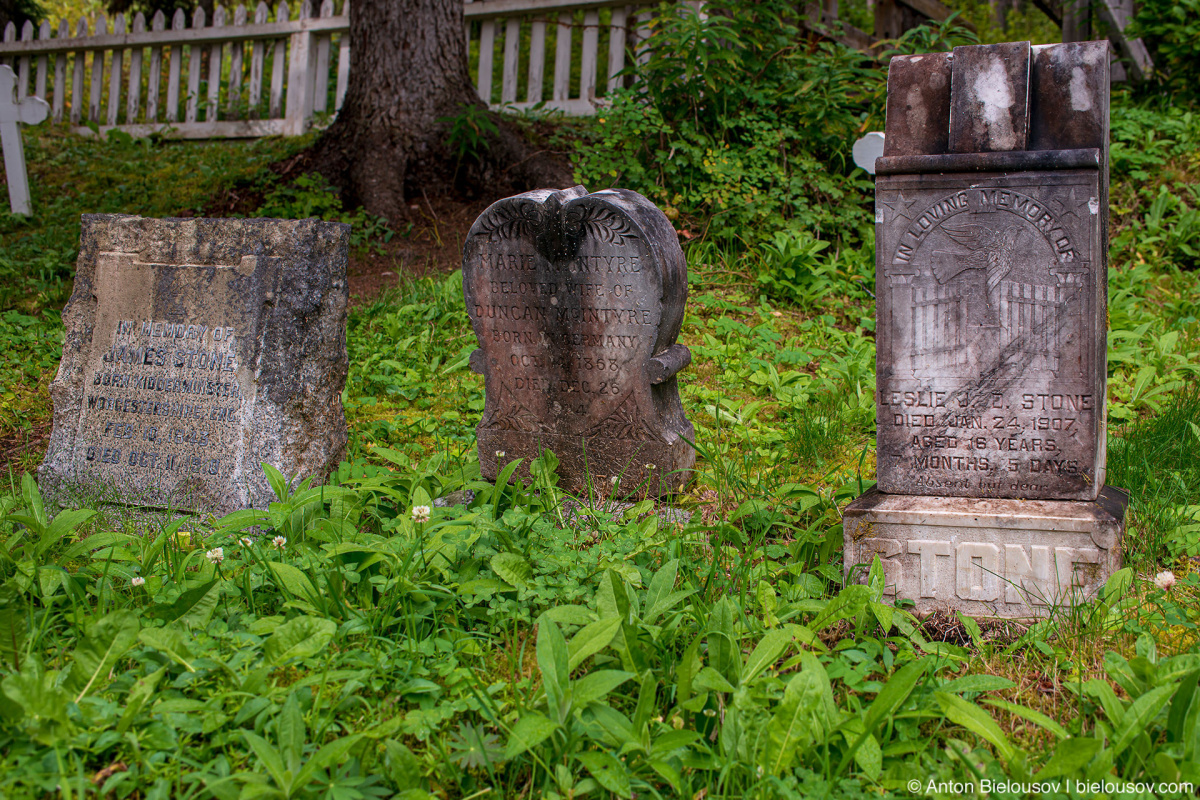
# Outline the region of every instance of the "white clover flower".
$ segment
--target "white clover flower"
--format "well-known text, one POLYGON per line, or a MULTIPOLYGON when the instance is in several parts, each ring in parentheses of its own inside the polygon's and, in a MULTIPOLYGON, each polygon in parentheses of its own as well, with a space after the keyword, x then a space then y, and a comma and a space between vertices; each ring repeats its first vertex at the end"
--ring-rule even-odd
POLYGON ((496 454, 497 459, 502 459, 506 456, 506 452, 502 450, 498 450, 497 449, 496 454))
POLYGON ((429 522, 431 511, 429 506, 422 505, 420 506, 414 506, 411 511, 412 518, 414 522, 420 524, 429 522))
POLYGON ((1159 588, 1165 591, 1169 591, 1176 583, 1176 576, 1169 570, 1165 570, 1156 574, 1154 581, 1159 588))
POLYGON ((218 547, 206 552, 206 557, 212 564, 216 565, 224 560, 224 553, 222 547, 218 547))
POLYGON ((144 577, 140 576, 136 576, 131 579, 131 585, 134 587, 139 587, 145 585, 146 581, 144 577))
POLYGON ((241 545, 245 547, 249 547, 253 545, 253 539, 249 537, 240 537, 239 541, 241 545))
POLYGON ((276 535, 272 541, 272 545, 275 549, 282 550, 286 547, 287 541, 286 537, 280 535, 276 535))
POLYGON ((618 475, 615 475, 610 478, 610 481, 613 486, 617 486, 619 484, 620 478, 618 475))

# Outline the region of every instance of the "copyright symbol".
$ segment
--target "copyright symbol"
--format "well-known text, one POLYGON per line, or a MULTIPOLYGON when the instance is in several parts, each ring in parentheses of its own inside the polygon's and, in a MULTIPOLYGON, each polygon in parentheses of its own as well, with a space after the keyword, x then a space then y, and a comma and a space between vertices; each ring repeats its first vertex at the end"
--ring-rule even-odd
POLYGON ((907 787, 910 793, 915 794, 919 792, 921 788, 921 784, 919 780, 913 779, 908 782, 907 787))

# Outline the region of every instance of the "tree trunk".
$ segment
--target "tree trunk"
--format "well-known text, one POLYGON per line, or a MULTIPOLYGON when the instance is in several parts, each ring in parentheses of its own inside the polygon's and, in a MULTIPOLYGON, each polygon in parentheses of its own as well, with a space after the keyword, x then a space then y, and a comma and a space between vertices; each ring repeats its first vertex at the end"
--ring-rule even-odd
POLYGON ((350 15, 351 58, 348 91, 336 121, 314 145, 311 164, 343 191, 349 204, 362 204, 369 211, 395 219, 408 215, 406 200, 449 193, 469 195, 507 193, 534 188, 564 188, 570 184, 571 170, 566 161, 546 152, 535 152, 513 126, 487 111, 469 77, 462 0, 353 0, 350 15), (451 118, 492 120, 492 125, 478 126, 480 139, 464 150, 461 135, 453 142, 451 118))

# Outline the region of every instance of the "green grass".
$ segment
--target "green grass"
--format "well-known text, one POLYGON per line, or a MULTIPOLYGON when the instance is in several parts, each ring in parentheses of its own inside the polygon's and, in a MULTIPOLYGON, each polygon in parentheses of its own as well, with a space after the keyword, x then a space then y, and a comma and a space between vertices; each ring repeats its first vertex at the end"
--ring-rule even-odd
MULTIPOLYGON (((848 797, 909 796, 907 781, 1085 776, 1162 781, 1195 775, 1200 608, 1196 508, 1200 494, 1200 395, 1190 388, 1200 367, 1200 297, 1187 271, 1200 127, 1177 114, 1124 106, 1115 132, 1110 323, 1110 481, 1132 492, 1127 564, 1098 599, 1026 629, 949 618, 924 624, 886 600, 879 574, 866 587, 842 585, 840 510, 874 480, 873 262, 868 248, 828 246, 794 229, 732 248, 703 241, 688 248, 690 293, 681 339, 695 356, 679 383, 700 452, 695 483, 672 503, 692 515, 683 524, 660 518, 649 503, 616 511, 556 489, 553 460, 541 462, 534 485, 482 483, 473 441, 484 389, 464 361, 474 347, 457 273, 408 281, 349 315, 348 459, 326 487, 283 486, 268 511, 134 525, 110 505, 78 512, 43 509, 35 483, 20 478, 41 459, 35 439, 50 417, 47 390, 63 336, 56 312, 69 290, 80 213, 112 211, 163 216, 197 211, 232 190, 256 192, 273 213, 315 213, 354 220, 365 247, 387 238, 378 220, 347 212, 316 182, 280 187, 265 167, 304 142, 194 144, 84 141, 55 131, 27 132, 38 216, 0 221, 0 426, 18 452, 0 510, 0 797, 331 797, 848 797), (412 509, 474 490, 472 504, 435 508, 424 523, 412 509), (1169 566, 1181 581, 1165 593, 1150 578, 1169 566)), ((861 207, 836 214, 865 221, 861 207)))

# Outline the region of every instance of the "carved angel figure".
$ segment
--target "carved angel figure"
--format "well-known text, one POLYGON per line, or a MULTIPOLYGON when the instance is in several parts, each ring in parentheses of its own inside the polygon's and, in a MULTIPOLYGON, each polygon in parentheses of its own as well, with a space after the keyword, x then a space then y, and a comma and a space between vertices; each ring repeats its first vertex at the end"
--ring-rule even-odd
POLYGON ((1016 243, 1024 232, 1020 225, 997 229, 978 224, 964 224, 957 226, 943 225, 940 229, 956 243, 970 250, 970 254, 964 256, 942 252, 947 258, 940 259, 932 266, 937 283, 944 284, 950 279, 968 269, 986 269, 988 293, 994 292, 1013 267, 1016 243))

